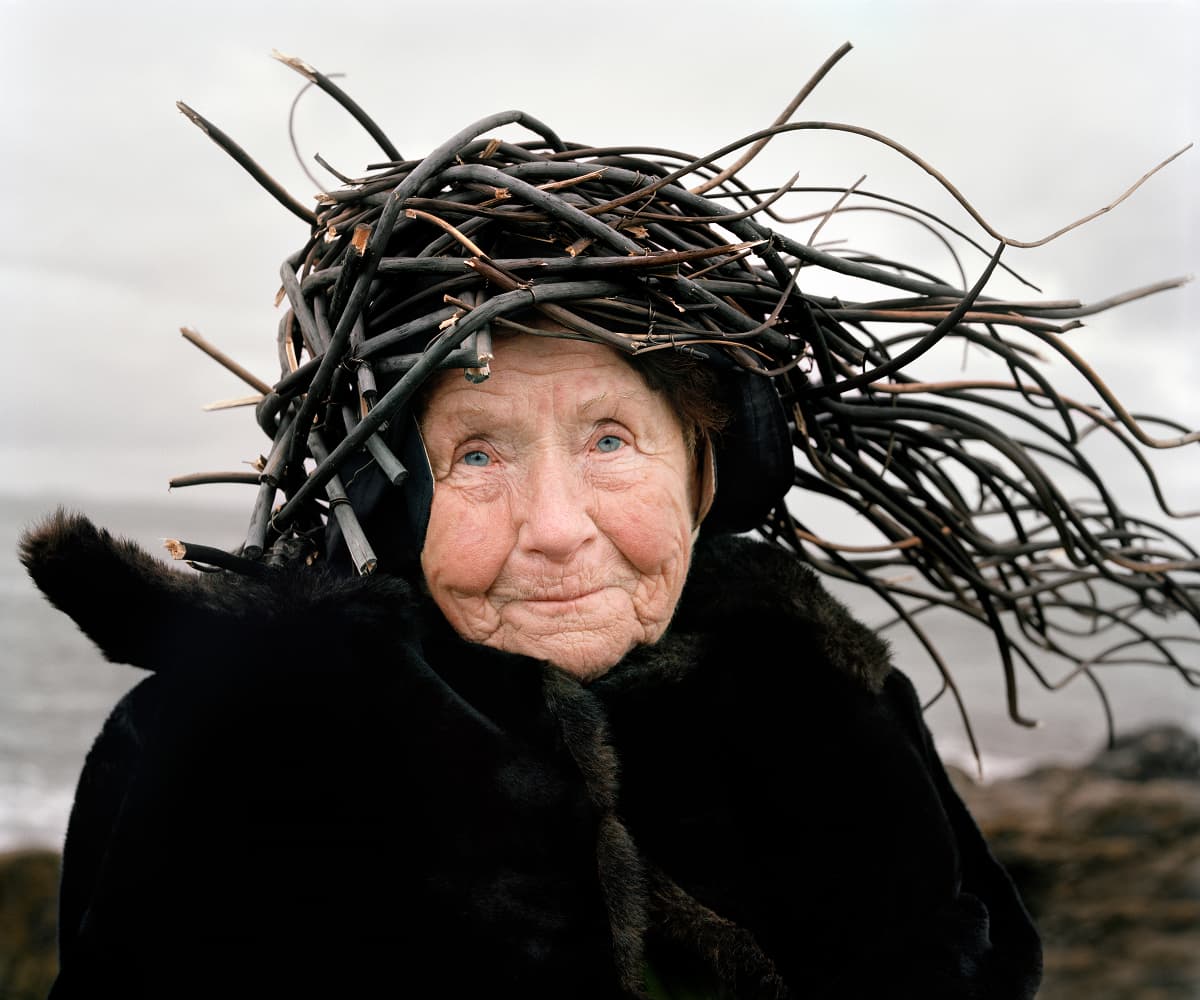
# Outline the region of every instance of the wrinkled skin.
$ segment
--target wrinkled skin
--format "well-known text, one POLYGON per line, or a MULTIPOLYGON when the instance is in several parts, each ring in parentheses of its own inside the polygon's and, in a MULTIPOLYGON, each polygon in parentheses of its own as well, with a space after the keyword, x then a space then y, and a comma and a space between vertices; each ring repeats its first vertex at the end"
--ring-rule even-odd
POLYGON ((476 386, 455 373, 445 373, 430 391, 420 422, 436 485, 421 564, 431 595, 453 628, 466 640, 543 659, 585 680, 603 674, 636 645, 656 642, 668 626, 687 576, 694 534, 697 473, 679 421, 664 399, 650 389, 629 363, 603 344, 521 335, 497 340, 491 378, 476 386))

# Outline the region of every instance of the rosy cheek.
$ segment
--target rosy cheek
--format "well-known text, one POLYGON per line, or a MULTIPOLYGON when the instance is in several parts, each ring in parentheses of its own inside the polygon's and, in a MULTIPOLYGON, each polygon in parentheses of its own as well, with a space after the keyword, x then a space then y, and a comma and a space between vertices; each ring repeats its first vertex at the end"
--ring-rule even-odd
POLYGON ((643 520, 637 511, 626 507, 624 512, 629 522, 617 526, 608 532, 610 538, 628 562, 644 574, 657 575, 679 550, 674 524, 664 524, 661 516, 652 522, 643 520))
POLYGON ((427 582, 436 599, 484 595, 498 576, 511 547, 511 521, 502 497, 486 499, 443 483, 436 486, 425 544, 421 558, 427 582))
POLYGON ((692 519, 686 491, 674 469, 655 467, 640 481, 625 490, 604 494, 598 512, 599 526, 622 552, 626 559, 642 572, 648 574, 659 572, 674 564, 681 551, 690 550, 692 519))

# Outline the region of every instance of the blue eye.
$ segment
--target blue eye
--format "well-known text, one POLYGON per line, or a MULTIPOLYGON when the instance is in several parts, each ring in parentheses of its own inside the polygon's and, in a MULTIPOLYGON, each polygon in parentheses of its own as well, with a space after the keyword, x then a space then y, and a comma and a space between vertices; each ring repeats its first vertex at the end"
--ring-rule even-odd
POLYGON ((614 452, 623 446, 624 442, 618 437, 614 435, 604 435, 597 441, 596 445, 597 451, 608 453, 614 452))
POLYGON ((483 467, 490 464, 490 458, 486 453, 480 450, 473 450, 464 454, 462 458, 462 462, 467 465, 477 467, 483 467))

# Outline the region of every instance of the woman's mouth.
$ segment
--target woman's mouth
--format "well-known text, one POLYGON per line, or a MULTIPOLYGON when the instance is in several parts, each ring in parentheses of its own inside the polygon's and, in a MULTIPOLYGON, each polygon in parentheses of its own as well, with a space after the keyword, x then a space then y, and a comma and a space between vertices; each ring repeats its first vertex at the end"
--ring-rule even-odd
POLYGON ((598 587, 589 590, 575 591, 567 593, 555 593, 530 595, 521 599, 522 603, 534 605, 544 610, 551 610, 557 607, 565 609, 574 604, 599 594, 606 588, 598 587))

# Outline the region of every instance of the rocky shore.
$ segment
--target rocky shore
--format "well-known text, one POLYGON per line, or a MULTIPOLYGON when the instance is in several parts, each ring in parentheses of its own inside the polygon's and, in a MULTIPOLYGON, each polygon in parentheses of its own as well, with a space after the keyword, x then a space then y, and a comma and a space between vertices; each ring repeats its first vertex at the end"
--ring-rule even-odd
POLYGON ((1194 737, 1174 726, 1147 730, 1123 739, 1084 768, 1047 767, 1011 780, 976 786, 962 773, 952 777, 996 853, 1014 877, 1042 933, 1045 950, 1045 976, 1039 996, 1052 1000, 1179 1000, 1200 998, 1200 745, 1194 737))
POLYGON ((44 1000, 54 977, 56 966, 56 916, 60 858, 55 851, 31 849, 0 854, 0 999, 5 1000, 44 1000))
MULTIPOLYGON (((978 786, 960 772, 952 777, 996 852, 1012 873, 1041 929, 1045 946, 1046 976, 1040 996, 1049 1000, 1189 1000, 1200 997, 1200 742, 1180 729, 1165 726, 1127 737, 1083 768, 1046 767, 1018 778, 978 786)), ((29 850, 0 855, 0 999, 43 1000, 56 968, 54 929, 59 856, 53 851, 29 850)))

